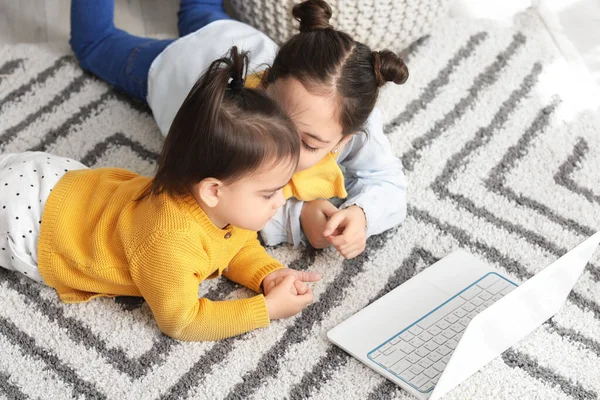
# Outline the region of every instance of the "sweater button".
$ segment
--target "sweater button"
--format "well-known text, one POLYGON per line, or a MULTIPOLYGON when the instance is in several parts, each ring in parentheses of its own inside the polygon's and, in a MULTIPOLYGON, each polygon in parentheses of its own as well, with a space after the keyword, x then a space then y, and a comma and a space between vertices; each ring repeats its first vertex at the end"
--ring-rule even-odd
POLYGON ((227 232, 224 237, 225 239, 229 239, 232 235, 231 232, 227 232))

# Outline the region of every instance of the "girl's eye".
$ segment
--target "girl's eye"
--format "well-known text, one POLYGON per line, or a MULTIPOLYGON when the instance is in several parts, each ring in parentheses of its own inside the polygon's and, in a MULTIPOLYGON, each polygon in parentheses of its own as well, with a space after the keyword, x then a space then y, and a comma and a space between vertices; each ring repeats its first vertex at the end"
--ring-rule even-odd
POLYGON ((275 194, 276 193, 272 193, 272 194, 262 196, 267 200, 269 200, 273 198, 275 194))
POLYGON ((302 141, 302 144, 305 149, 311 152, 314 152, 318 150, 318 148, 316 148, 309 146, 306 142, 302 141))

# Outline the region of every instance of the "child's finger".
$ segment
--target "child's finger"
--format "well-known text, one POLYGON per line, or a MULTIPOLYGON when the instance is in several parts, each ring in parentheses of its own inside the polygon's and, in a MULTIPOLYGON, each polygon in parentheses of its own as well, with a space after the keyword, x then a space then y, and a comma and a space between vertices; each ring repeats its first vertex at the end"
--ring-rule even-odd
POLYGON ((314 296, 310 288, 308 288, 306 293, 302 295, 297 296, 297 298, 301 304, 305 307, 313 302, 314 298, 314 296))
POLYGON ((296 293, 297 295, 301 295, 305 294, 308 290, 308 286, 306 284, 299 280, 297 280, 294 282, 295 290, 296 288, 296 293))
POLYGON ((338 246, 336 246, 336 248, 339 252, 346 251, 360 247, 366 244, 364 241, 358 240, 352 240, 345 244, 338 246))
POLYGON ((291 274, 289 275, 284 276, 286 277, 281 277, 276 280, 278 281, 277 285, 282 284, 282 286, 286 286, 290 287, 294 285, 294 283, 297 279, 295 275, 291 274))
POLYGON ((332 215, 327 223, 323 232, 323 236, 327 237, 331 235, 344 221, 345 217, 342 213, 339 212, 332 215))
POLYGON ((323 203, 321 209, 327 218, 329 218, 339 211, 339 209, 330 202, 328 201, 323 203))
POLYGON ((349 259, 356 257, 358 255, 364 250, 365 246, 361 244, 354 244, 356 245, 349 246, 342 250, 338 249, 339 252, 344 258, 349 259))
POLYGON ((296 275, 299 280, 303 282, 315 282, 320 280, 321 279, 321 275, 320 274, 315 272, 301 271, 296 271, 296 275))
POLYGON ((285 275, 287 276, 283 276, 277 277, 273 282, 276 284, 274 285, 278 285, 283 282, 284 279, 288 276, 290 275, 285 275))
POLYGON ((275 280, 271 280, 267 285, 267 286, 265 291, 268 292, 273 289, 276 285, 275 280))
POLYGON ((350 236, 346 233, 348 232, 344 232, 342 235, 336 236, 327 236, 327 240, 328 240, 330 244, 336 247, 346 245, 350 243, 350 236))

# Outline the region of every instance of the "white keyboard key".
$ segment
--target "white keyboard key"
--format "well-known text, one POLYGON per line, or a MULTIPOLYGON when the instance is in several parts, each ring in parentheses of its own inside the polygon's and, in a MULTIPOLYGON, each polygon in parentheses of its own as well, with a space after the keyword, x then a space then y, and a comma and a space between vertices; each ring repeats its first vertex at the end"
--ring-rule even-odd
POLYGON ((410 382, 412 385, 418 388, 420 388, 423 384, 428 383, 429 379, 424 375, 418 375, 414 377, 410 382))
POLYGON ((420 366, 417 364, 416 364, 412 366, 407 370, 409 371, 415 375, 417 375, 421 374, 424 369, 420 366))
POLYGON ((418 323, 421 328, 426 329, 433 325, 442 318, 464 304, 465 300, 460 297, 456 297, 451 300, 429 315, 418 323))
POLYGON ((420 339, 426 342, 432 339, 433 336, 428 332, 426 331, 419 335, 419 339, 420 339))
POLYGON ((492 300, 495 302, 499 300, 503 297, 505 297, 500 293, 492 297, 492 300))
POLYGON ((490 274, 476 284, 483 289, 487 289, 490 286, 497 282, 498 280, 502 280, 497 275, 491 274, 490 274))
POLYGON ((446 343, 447 339, 441 335, 434 337, 433 342, 434 342, 438 345, 442 345, 442 344, 446 343))
POLYGON ((510 284, 506 288, 501 291, 502 295, 504 296, 513 291, 516 287, 514 285, 510 284))
POLYGON ((378 351, 370 354, 370 358, 373 360, 375 360, 383 354, 378 351))
POLYGON ((403 340, 406 341, 409 341, 415 336, 407 330, 408 331, 404 331, 401 335, 398 336, 403 340))
POLYGON ((390 344, 389 342, 385 344, 379 348, 379 351, 384 352, 391 348, 392 347, 391 342, 390 344))
POLYGON ((443 356, 444 356, 452 352, 452 349, 448 347, 445 345, 441 346, 436 350, 436 351, 442 355, 443 356))
POLYGON ((469 312, 464 310, 464 306, 460 308, 459 308, 453 312, 453 316, 454 315, 458 318, 462 318, 469 312))
POLYGON ((382 366, 388 368, 386 367, 390 366, 389 360, 386 358, 387 356, 383 355, 383 354, 375 360, 373 360, 382 366))
POLYGON ((487 307, 483 304, 480 305, 474 310, 478 312, 476 313, 482 313, 480 312, 484 311, 487 307))
POLYGON ((433 361, 426 357, 425 357, 418 362, 418 365, 425 369, 429 368, 433 363, 433 361))
POLYGON ((490 299, 492 296, 492 294, 491 294, 486 291, 482 291, 479 295, 478 297, 485 301, 490 299))
POLYGON ((440 346, 433 341, 429 341, 431 342, 427 342, 424 347, 425 348, 429 351, 434 351, 440 346))
POLYGON ((416 348, 421 347, 425 342, 418 337, 414 337, 409 343, 416 348))
POLYGON ((429 353, 430 352, 423 347, 420 348, 419 348, 414 352, 420 357, 426 357, 429 353))
POLYGON ((478 312, 476 308, 475 310, 471 311, 467 316, 471 321, 479 312, 478 312))
POLYGON ((451 357, 451 354, 449 354, 445 356, 440 360, 442 361, 446 364, 448 364, 449 361, 451 357))
POLYGON ((446 365, 442 359, 437 362, 433 364, 433 368, 434 368, 441 373, 445 369, 446 365))
POLYGON ((478 295, 482 290, 482 288, 481 288, 476 285, 474 285, 459 295, 464 299, 469 300, 478 295))
POLYGON ((432 336, 436 337, 435 336, 439 335, 442 331, 441 329, 434 325, 429 328, 428 327, 428 331, 432 336))
POLYGON ((457 341, 460 341, 461 337, 462 339, 463 333, 463 332, 459 333, 454 337, 457 341))
POLYGON ((415 364, 422 358, 417 355, 418 354, 412 353, 406 356, 406 360, 407 360, 412 363, 410 364, 415 364))
POLYGON ((459 320, 458 323, 462 325, 462 326, 466 328, 470 322, 472 320, 466 316, 465 317, 459 320))
POLYGON ((463 332, 465 328, 466 327, 458 322, 454 324, 449 328, 452 330, 457 333, 463 332))
POLYGON ((395 347, 399 349, 405 353, 406 354, 410 354, 416 348, 409 343, 401 341, 402 342, 398 342, 395 347))
POLYGON ((448 328, 450 325, 451 324, 445 321, 446 320, 441 320, 435 325, 443 331, 444 330, 448 329, 448 328))
POLYGON ((408 381, 409 381, 415 377, 415 374, 410 371, 410 369, 406 369, 401 375, 399 375, 403 380, 408 381))
POLYGON ((481 305, 484 301, 484 300, 478 297, 474 297, 474 298, 470 300, 470 303, 475 306, 477 306, 481 305))
POLYGON ((440 354, 436 352, 432 352, 426 357, 433 363, 439 361, 443 356, 440 354))
POLYGON ((399 341, 401 340, 399 336, 397 336, 391 340, 390 341, 389 343, 393 345, 395 345, 399 341))
POLYGON ((389 368, 394 364, 401 358, 403 357, 403 353, 401 352, 395 351, 387 355, 384 354, 377 359, 377 362, 387 368, 389 368))
POLYGON ((429 378, 431 379, 437 376, 439 373, 435 368, 431 367, 429 367, 422 373, 425 375, 429 378))
POLYGON ((421 386, 419 389, 421 391, 427 391, 433 386, 428 378, 428 381, 422 385, 421 386))
POLYGON ((476 306, 470 303, 466 303, 460 308, 463 309, 467 312, 469 312, 475 309, 476 306))
POLYGON ((491 299, 489 300, 488 300, 482 305, 486 306, 486 308, 490 306, 496 302, 491 299))
POLYGON ((410 362, 405 359, 403 359, 392 365, 391 370, 393 372, 396 374, 400 374, 412 365, 410 362))
POLYGON ((450 329, 443 332, 442 335, 448 339, 450 339, 456 335, 456 333, 450 329))
POLYGON ((452 339, 448 341, 445 345, 449 347, 450 349, 454 350, 458 344, 458 340, 455 339, 457 338, 452 338, 452 339))
POLYGON ((406 356, 406 354, 399 350, 394 351, 396 352, 390 354, 391 358, 391 360, 395 362, 398 361, 403 360, 406 356))
POLYGON ((441 376, 441 374, 439 374, 439 375, 431 379, 430 379, 429 383, 433 386, 435 386, 439 380, 441 376))
POLYGON ((389 348, 383 352, 384 355, 388 355, 392 353, 393 352, 397 351, 397 349, 393 347, 391 347, 389 348))
POLYGON ((408 331, 414 335, 420 335, 418 334, 422 333, 423 329, 417 325, 413 325, 408 331))
POLYGON ((458 322, 459 317, 458 317, 453 314, 449 314, 443 319, 447 322, 451 324, 454 324, 457 320, 458 322))
POLYGON ((509 285, 509 283, 503 279, 499 279, 497 282, 488 288, 487 287, 487 291, 494 295, 499 293, 505 288, 509 285))

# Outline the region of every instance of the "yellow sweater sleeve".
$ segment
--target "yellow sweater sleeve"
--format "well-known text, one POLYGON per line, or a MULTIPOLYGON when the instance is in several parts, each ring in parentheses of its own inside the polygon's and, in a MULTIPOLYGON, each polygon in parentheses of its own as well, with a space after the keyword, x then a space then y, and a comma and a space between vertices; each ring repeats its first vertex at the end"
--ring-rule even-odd
POLYGON ((198 299, 198 286, 209 274, 207 258, 202 246, 197 240, 192 240, 183 232, 170 232, 153 235, 136 250, 131 266, 132 277, 151 309, 158 325, 163 333, 178 340, 193 341, 212 341, 238 335, 260 327, 268 326, 270 321, 264 297, 259 295, 246 299, 214 302, 204 298, 198 299))
POLYGON ((257 239, 257 233, 253 231, 244 246, 234 257, 230 263, 229 267, 224 271, 223 275, 229 279, 253 290, 258 293, 262 292, 260 286, 265 277, 272 272, 279 269, 285 268, 281 263, 269 255, 257 239))

